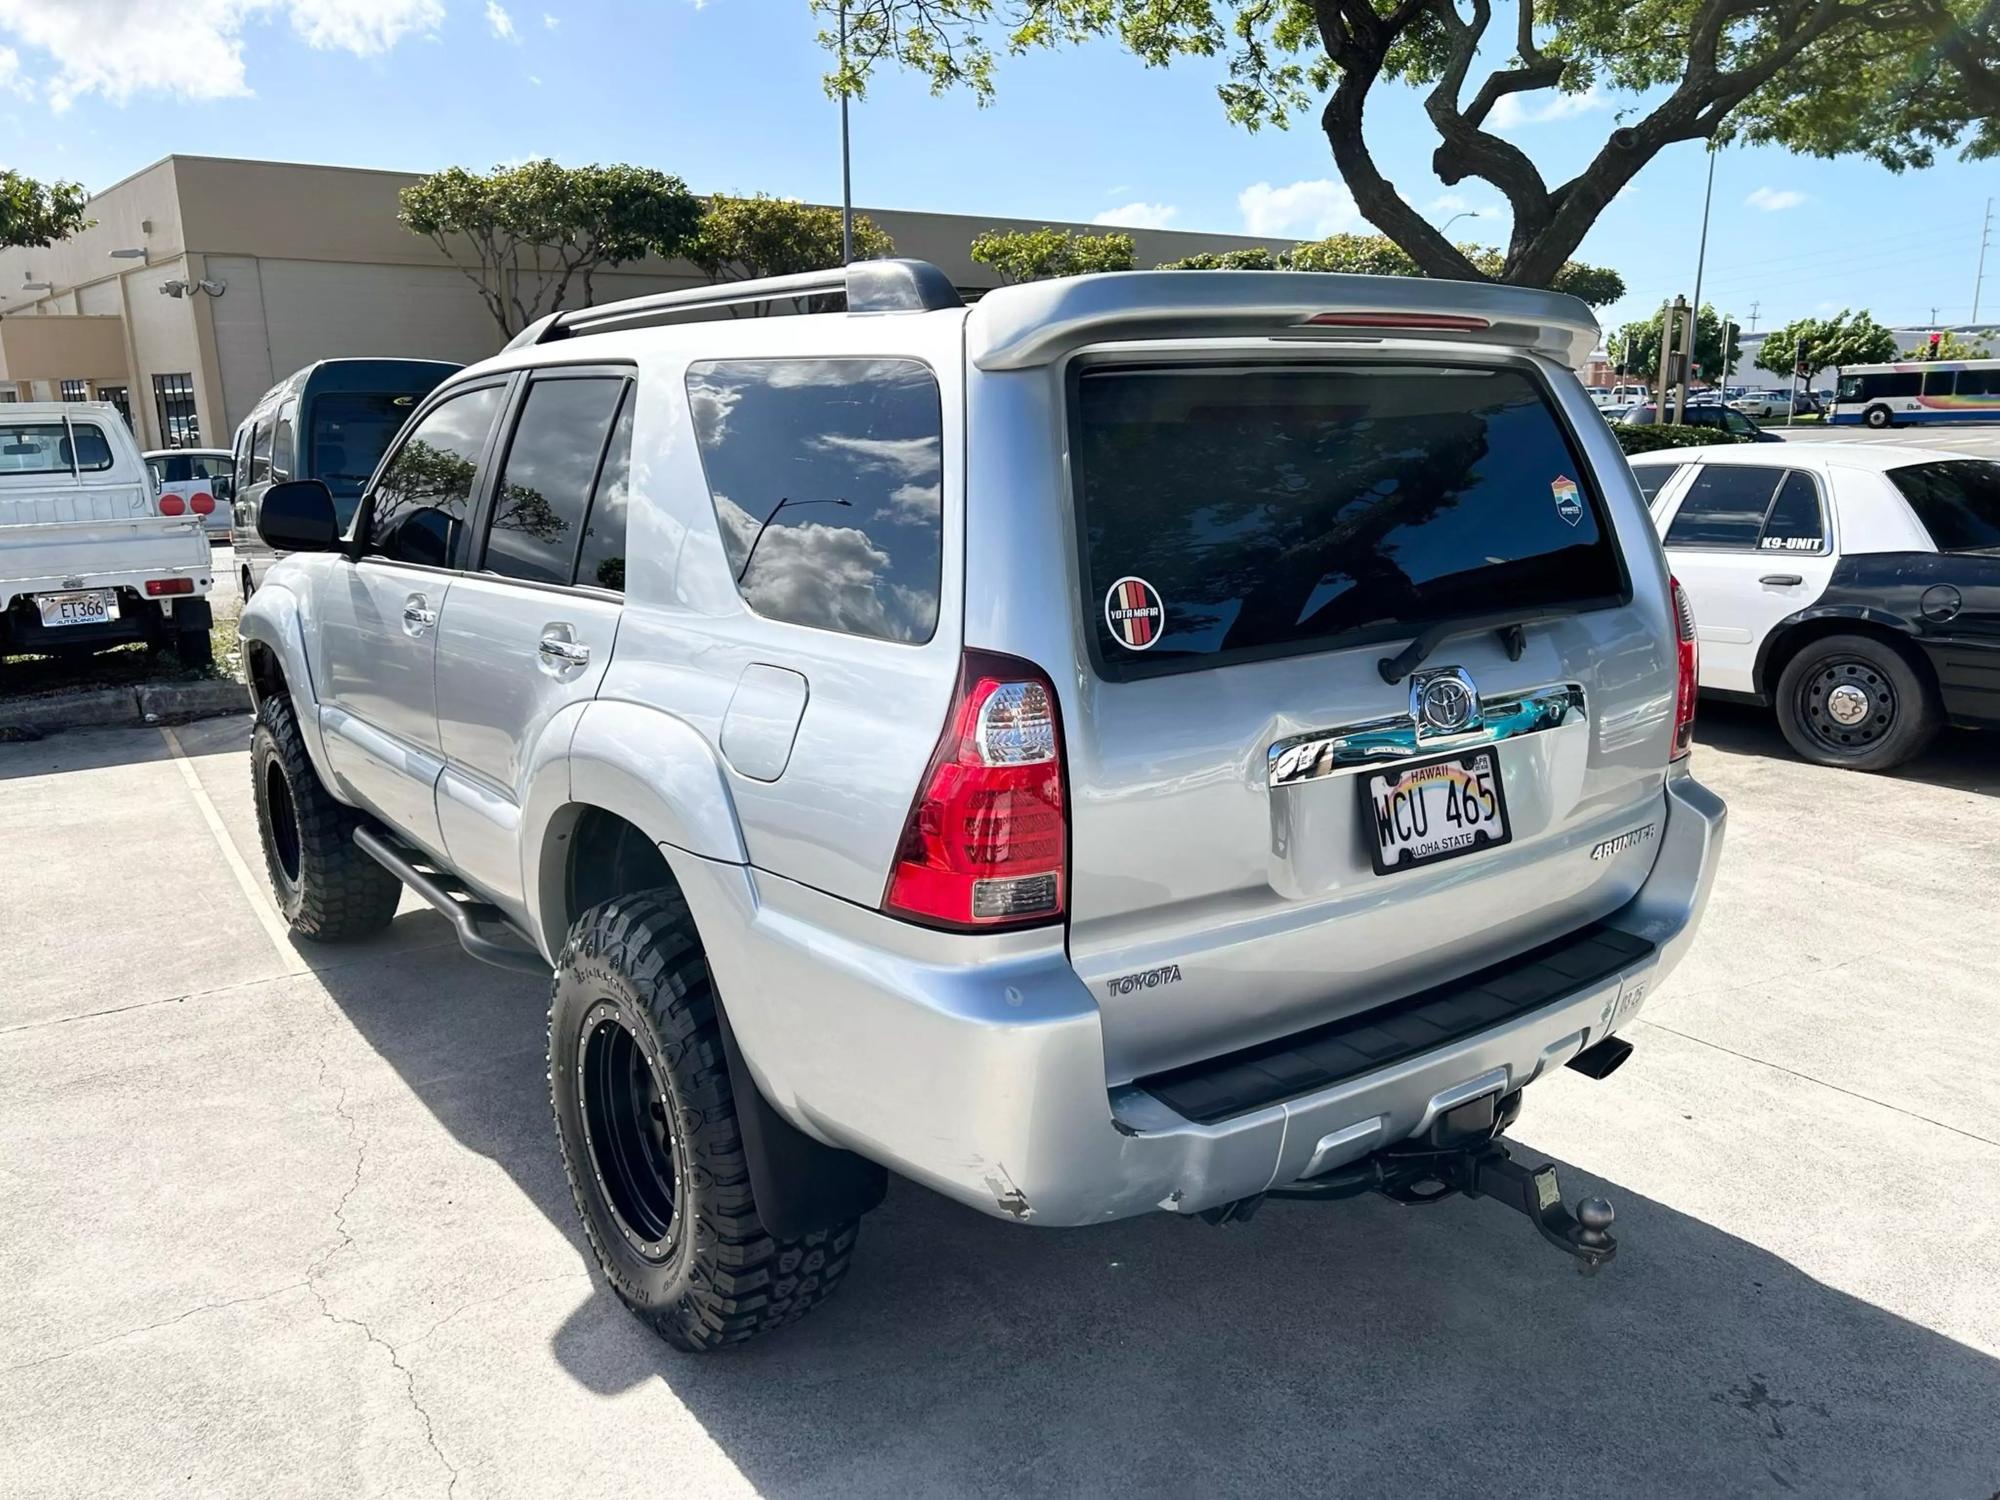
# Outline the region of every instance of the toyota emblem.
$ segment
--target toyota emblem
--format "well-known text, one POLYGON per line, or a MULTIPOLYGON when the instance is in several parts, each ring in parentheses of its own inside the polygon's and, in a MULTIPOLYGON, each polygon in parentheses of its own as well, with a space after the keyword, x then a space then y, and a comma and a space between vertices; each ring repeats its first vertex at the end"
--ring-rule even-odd
POLYGON ((1478 693, 1469 675, 1458 667, 1421 675, 1411 685, 1411 712, 1420 734, 1454 734, 1475 726, 1481 717, 1478 693))

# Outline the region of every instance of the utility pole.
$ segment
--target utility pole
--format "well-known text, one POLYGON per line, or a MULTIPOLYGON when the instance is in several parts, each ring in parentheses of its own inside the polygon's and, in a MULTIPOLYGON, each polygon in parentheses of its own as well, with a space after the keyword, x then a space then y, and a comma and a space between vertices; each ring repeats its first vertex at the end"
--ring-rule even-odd
POLYGON ((1979 319, 1979 307, 1983 285, 1983 275, 1986 250, 1990 247, 1994 199, 1990 196, 1986 201, 1974 294, 1971 321, 1976 325, 1979 319))
MULTIPOLYGON (((849 140, 849 95, 843 86, 840 99, 841 157, 842 179, 842 247, 843 265, 851 264, 853 259, 851 173, 849 140)), ((846 61, 847 23, 847 0, 839 0, 839 62, 844 75, 846 61)))
POLYGON ((1759 311, 1761 305, 1760 301, 1754 299, 1750 310, 1749 333, 1755 334, 1759 311))
POLYGON ((1721 326, 1721 353, 1722 371, 1721 382, 1725 396, 1728 383, 1733 373, 1733 361, 1731 355, 1731 345, 1733 334, 1737 326, 1732 315, 1724 314, 1721 326))

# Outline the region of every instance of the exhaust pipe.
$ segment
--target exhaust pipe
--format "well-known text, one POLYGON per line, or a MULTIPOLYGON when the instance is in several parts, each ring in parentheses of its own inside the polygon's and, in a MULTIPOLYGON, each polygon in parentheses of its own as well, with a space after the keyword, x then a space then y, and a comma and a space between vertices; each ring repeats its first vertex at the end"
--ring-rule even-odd
POLYGON ((1586 1049, 1567 1061, 1567 1066, 1593 1079, 1600 1080, 1607 1078, 1625 1063, 1634 1050, 1632 1044, 1613 1035, 1586 1049))

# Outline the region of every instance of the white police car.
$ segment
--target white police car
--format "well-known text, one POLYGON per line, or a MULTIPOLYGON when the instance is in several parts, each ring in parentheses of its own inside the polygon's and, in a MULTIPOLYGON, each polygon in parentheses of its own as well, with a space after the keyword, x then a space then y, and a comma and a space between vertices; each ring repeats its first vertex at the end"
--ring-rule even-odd
POLYGON ((1917 755, 1943 723, 2000 729, 2000 463, 1943 451, 1877 443, 1675 448, 1637 456, 1631 462, 1696 618, 1702 691, 1773 706, 1788 742, 1809 761, 1856 770, 1887 770, 1917 755))

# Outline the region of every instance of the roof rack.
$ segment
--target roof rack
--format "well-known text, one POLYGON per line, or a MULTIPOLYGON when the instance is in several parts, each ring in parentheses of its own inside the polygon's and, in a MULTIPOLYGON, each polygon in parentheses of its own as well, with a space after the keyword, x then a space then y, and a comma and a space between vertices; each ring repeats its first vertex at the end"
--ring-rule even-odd
POLYGON ((670 314, 699 313, 714 316, 739 305, 812 296, 843 296, 847 313, 920 312, 964 306, 953 282, 936 266, 920 260, 895 258, 855 262, 843 268, 731 282, 636 297, 618 302, 549 314, 528 326, 505 346, 509 351, 670 314))

